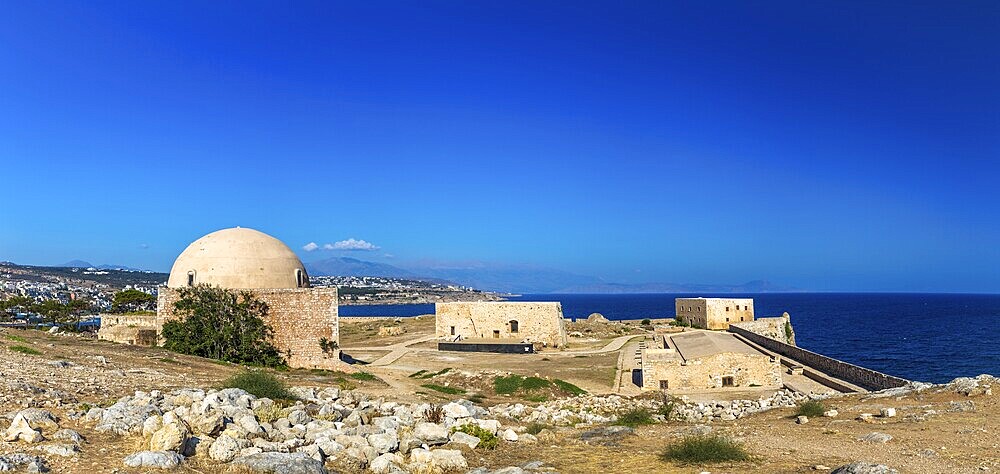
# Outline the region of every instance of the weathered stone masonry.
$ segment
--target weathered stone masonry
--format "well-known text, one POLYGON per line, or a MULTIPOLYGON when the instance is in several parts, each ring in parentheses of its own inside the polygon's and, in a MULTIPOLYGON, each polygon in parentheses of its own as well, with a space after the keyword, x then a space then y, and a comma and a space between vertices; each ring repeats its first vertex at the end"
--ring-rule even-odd
MULTIPOLYGON (((275 346, 285 354, 289 366, 295 368, 309 368, 338 369, 342 367, 339 363, 340 349, 323 352, 319 342, 323 338, 339 344, 338 297, 336 288, 294 288, 290 289, 258 289, 248 290, 268 305, 268 315, 265 322, 273 329, 275 346)), ((177 317, 174 313, 174 303, 179 300, 179 289, 161 287, 159 292, 156 325, 157 334, 161 333, 163 323, 177 317)))
POLYGON ((468 339, 505 339, 526 340, 560 348, 568 344, 561 304, 557 302, 454 302, 454 303, 436 303, 436 336, 443 339, 453 339, 457 337, 468 339))

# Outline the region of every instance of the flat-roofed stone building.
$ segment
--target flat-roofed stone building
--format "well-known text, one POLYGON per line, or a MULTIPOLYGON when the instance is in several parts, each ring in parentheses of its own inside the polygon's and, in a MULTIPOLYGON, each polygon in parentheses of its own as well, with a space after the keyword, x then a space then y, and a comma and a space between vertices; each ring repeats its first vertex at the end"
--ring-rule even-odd
POLYGON ((700 298, 675 298, 675 304, 676 316, 694 327, 705 329, 720 330, 728 329, 730 323, 754 321, 754 312, 753 299, 745 298, 700 298))
POLYGON ((435 304, 436 322, 436 336, 440 339, 452 341, 457 340, 483 340, 488 343, 497 340, 512 340, 536 343, 551 347, 564 347, 567 343, 567 333, 560 303, 556 302, 456 302, 435 304))
POLYGON ((642 390, 661 390, 673 392, 726 390, 731 389, 745 390, 749 388, 772 389, 782 387, 780 358, 765 354, 748 345, 731 334, 705 331, 691 331, 670 335, 658 335, 656 346, 643 350, 641 356, 642 390))
MULTIPOLYGON (((338 297, 336 288, 311 288, 305 268, 294 252, 278 239, 256 230, 236 227, 213 232, 194 241, 176 258, 165 287, 159 287, 156 316, 151 327, 159 335, 165 322, 176 318, 174 305, 180 298, 180 289, 203 284, 227 289, 248 291, 268 305, 268 313, 265 321, 273 330, 273 343, 284 355, 289 366, 296 368, 342 368, 339 349, 331 350, 329 344, 325 351, 320 342, 323 338, 339 347, 338 297)), ((108 328, 108 332, 119 331, 108 328)))

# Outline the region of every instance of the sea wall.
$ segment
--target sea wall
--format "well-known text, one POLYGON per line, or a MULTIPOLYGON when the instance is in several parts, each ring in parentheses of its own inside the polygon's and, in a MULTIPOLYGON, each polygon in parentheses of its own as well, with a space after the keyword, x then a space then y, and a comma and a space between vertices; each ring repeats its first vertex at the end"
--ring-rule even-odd
POLYGON ((766 337, 795 346, 795 340, 794 331, 791 326, 789 313, 785 312, 781 317, 770 317, 758 318, 754 321, 733 323, 733 325, 757 334, 766 337))
POLYGON ((728 331, 743 337, 750 341, 778 354, 806 365, 812 368, 871 391, 900 387, 906 385, 909 381, 904 379, 848 363, 825 356, 760 335, 734 325, 731 325, 728 331))

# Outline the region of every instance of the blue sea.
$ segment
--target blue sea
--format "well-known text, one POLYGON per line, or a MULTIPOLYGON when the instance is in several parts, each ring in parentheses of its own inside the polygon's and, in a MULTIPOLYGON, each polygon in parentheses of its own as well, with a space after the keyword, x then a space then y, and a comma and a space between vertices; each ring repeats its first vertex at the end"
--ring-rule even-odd
MULTIPOLYGON (((616 295, 547 294, 518 296, 510 299, 524 301, 557 301, 562 303, 564 315, 569 318, 584 318, 596 311, 613 320, 674 317, 674 298, 696 296, 753 297, 756 317, 775 316, 788 311, 795 330, 798 345, 818 353, 908 379, 939 383, 961 376, 973 376, 985 373, 1000 376, 1000 338, 994 333, 1000 325, 1000 295, 932 294, 763 293, 738 295, 646 294, 616 295)), ((434 305, 389 305, 385 306, 341 306, 340 314, 346 316, 408 316, 434 313, 434 305)))

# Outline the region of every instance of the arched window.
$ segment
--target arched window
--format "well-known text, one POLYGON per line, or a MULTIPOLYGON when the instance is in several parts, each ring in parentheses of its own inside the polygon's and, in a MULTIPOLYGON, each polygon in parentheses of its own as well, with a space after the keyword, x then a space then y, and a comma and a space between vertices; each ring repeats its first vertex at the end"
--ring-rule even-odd
POLYGON ((510 333, 518 333, 519 331, 519 325, 517 320, 510 320, 509 323, 510 333))
POLYGON ((195 286, 195 278, 196 274, 194 270, 187 272, 187 286, 192 287, 190 286, 195 286))
POLYGON ((304 278, 303 273, 301 269, 295 269, 295 275, 297 286, 297 287, 301 288, 304 287, 304 278))

